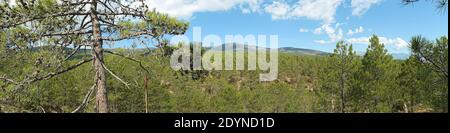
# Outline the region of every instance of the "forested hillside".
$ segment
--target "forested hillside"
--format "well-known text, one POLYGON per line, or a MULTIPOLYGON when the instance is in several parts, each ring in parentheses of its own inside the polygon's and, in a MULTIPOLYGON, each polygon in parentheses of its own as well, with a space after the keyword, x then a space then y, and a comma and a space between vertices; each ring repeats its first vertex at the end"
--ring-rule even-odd
MULTIPOLYGON (((420 36, 411 37, 408 41, 408 47, 411 54, 406 60, 394 59, 378 36, 372 34, 367 48, 363 55, 357 55, 353 44, 343 41, 338 42, 332 54, 313 50, 288 47, 279 49, 277 80, 265 82, 259 80, 262 70, 233 70, 223 71, 191 70, 176 71, 171 68, 170 60, 173 52, 181 48, 178 44, 169 44, 168 37, 185 34, 189 27, 188 23, 150 9, 144 5, 133 7, 120 1, 108 1, 94 0, 87 2, 76 0, 72 1, 39 0, 20 2, 14 8, 4 2, 0 3, 0 112, 38 112, 42 113, 91 112, 105 113, 112 112, 163 112, 274 112, 278 113, 291 112, 303 113, 310 112, 345 113, 351 112, 364 113, 389 113, 448 112, 448 35, 437 38, 427 38, 420 36), (125 42, 128 47, 109 49, 106 46, 125 42)), ((448 6, 448 0, 443 0, 444 4, 448 6)), ((230 51, 213 51, 217 52, 232 52, 230 51)), ((202 48, 203 53, 208 49, 202 48)))

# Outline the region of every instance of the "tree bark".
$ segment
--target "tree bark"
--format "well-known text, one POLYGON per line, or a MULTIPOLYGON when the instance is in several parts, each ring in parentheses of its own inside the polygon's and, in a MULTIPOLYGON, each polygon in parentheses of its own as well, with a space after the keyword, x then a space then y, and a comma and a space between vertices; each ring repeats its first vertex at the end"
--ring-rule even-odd
POLYGON ((102 47, 103 43, 101 37, 103 35, 101 35, 99 19, 97 15, 97 4, 96 0, 92 0, 91 10, 91 14, 90 14, 92 21, 92 28, 94 41, 93 46, 92 54, 93 58, 94 58, 93 63, 95 74, 94 81, 95 79, 97 91, 96 96, 96 112, 99 113, 108 113, 108 108, 107 89, 106 82, 105 69, 103 66, 104 62, 103 57, 103 49, 102 47))

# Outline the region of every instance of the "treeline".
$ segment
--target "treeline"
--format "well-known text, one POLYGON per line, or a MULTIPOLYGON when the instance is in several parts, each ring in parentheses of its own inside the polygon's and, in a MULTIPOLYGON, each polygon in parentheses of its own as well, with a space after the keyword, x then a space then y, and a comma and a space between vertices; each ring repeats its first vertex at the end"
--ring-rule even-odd
POLYGON ((412 55, 405 61, 395 60, 389 55, 377 36, 373 36, 370 40, 370 44, 366 52, 363 57, 357 56, 350 45, 340 41, 337 45, 332 56, 327 59, 327 67, 323 71, 321 78, 322 103, 328 111, 333 112, 448 112, 448 41, 447 37, 442 37, 433 42, 425 39, 419 36, 411 39, 410 46, 412 55))

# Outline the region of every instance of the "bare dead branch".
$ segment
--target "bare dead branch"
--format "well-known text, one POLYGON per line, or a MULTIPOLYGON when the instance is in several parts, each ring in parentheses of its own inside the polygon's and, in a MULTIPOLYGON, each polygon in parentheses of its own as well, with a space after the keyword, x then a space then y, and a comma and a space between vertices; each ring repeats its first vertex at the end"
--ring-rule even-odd
POLYGON ((147 74, 150 74, 150 71, 146 69, 142 63, 142 61, 135 59, 131 57, 126 56, 116 52, 106 50, 103 52, 111 54, 118 56, 120 56, 127 59, 135 62, 139 64, 140 68, 147 72, 147 74))
POLYGON ((49 79, 60 74, 70 71, 84 64, 93 60, 92 58, 90 59, 89 59, 81 61, 78 63, 67 68, 66 69, 55 72, 49 73, 47 75, 40 77, 35 77, 32 79, 23 81, 22 84, 29 84, 39 81, 49 79))
POLYGON ((122 83, 129 89, 130 88, 128 83, 123 80, 120 78, 110 70, 108 69, 104 63, 102 63, 103 68, 106 70, 114 77, 122 83))
POLYGON ((44 34, 43 36, 47 37, 54 36, 61 36, 74 35, 78 35, 91 34, 92 32, 92 30, 87 31, 75 30, 76 31, 71 31, 60 33, 56 33, 44 34))
POLYGON ((69 59, 78 52, 82 45, 78 45, 75 50, 64 59, 64 61, 67 61, 69 59))
POLYGON ((15 81, 15 80, 8 78, 4 75, 2 76, 0 76, 0 80, 4 81, 8 83, 13 83, 11 84, 19 85, 20 83, 15 81))
POLYGON ((44 112, 42 113, 46 113, 45 109, 41 106, 38 107, 44 112))
POLYGON ((110 26, 116 27, 120 27, 120 26, 115 24, 112 22, 107 21, 103 19, 99 18, 100 21, 110 26))
POLYGON ((141 32, 136 32, 133 34, 127 36, 121 37, 102 37, 101 39, 104 41, 120 41, 128 39, 142 36, 146 35, 150 36, 154 36, 155 35, 151 32, 147 31, 143 31, 141 32))
POLYGON ((111 12, 115 12, 115 11, 111 9, 111 7, 106 4, 106 3, 102 1, 97 1, 101 4, 107 9, 111 12))
POLYGON ((85 96, 82 102, 76 109, 71 112, 72 113, 76 113, 85 108, 89 102, 91 100, 89 100, 92 95, 93 91, 94 92, 96 84, 94 84, 89 90, 87 94, 85 96))
MULTIPOLYGON (((101 13, 98 13, 99 16, 129 16, 136 17, 145 18, 145 17, 144 15, 139 13, 125 12, 116 12, 114 13, 105 12, 101 13)), ((143 19, 146 20, 148 19, 143 19)))

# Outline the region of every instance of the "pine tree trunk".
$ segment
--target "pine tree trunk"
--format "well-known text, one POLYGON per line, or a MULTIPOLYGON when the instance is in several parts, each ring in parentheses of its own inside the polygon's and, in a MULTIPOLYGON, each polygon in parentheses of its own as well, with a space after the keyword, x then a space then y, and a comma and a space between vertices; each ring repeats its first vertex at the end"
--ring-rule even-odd
POLYGON ((96 10, 97 10, 97 5, 96 0, 92 0, 91 11, 92 26, 94 42, 92 53, 93 58, 93 64, 95 72, 95 80, 97 89, 96 98, 96 112, 99 113, 108 113, 108 105, 107 92, 106 81, 105 70, 103 66, 104 63, 103 58, 103 52, 101 34, 99 20, 96 10))

